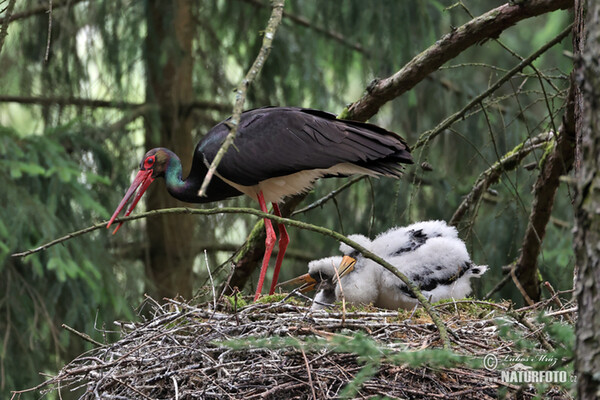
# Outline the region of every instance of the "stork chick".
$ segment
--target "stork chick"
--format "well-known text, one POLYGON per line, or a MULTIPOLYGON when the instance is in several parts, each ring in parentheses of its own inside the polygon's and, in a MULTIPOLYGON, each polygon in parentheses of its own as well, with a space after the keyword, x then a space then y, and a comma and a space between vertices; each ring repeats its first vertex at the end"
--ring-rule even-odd
MULTIPOLYGON (((425 297, 434 302, 448 298, 465 298, 471 291, 470 278, 481 276, 487 270, 487 266, 473 265, 463 241, 459 239, 456 229, 447 225, 444 221, 423 221, 404 227, 393 228, 379 235, 372 241, 361 235, 351 235, 350 238, 384 259, 413 281, 421 290, 425 297)), ((342 288, 346 301, 352 304, 372 304, 377 307, 391 309, 411 309, 419 302, 404 282, 382 266, 364 256, 346 244, 340 244, 340 250, 344 255, 338 270, 341 285, 337 284, 333 263, 337 258, 333 257, 312 261, 309 265, 309 272, 305 276, 318 277, 319 288, 316 297, 329 304, 335 293, 335 300, 341 299, 342 288)), ((313 309, 323 308, 321 304, 313 304, 313 309)))

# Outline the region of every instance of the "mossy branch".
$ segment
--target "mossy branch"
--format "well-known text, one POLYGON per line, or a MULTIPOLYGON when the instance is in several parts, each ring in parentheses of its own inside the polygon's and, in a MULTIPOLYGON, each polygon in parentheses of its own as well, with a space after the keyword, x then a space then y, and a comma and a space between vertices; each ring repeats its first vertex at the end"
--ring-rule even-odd
MULTIPOLYGON (((392 265, 383 259, 340 233, 323 227, 300 221, 290 219, 263 212, 252 208, 232 207, 205 209, 195 209, 183 207, 153 210, 126 217, 118 218, 115 222, 122 222, 169 214, 186 214, 203 215, 226 214, 248 214, 263 218, 267 218, 275 222, 314 232, 334 238, 338 241, 346 244, 360 252, 363 256, 376 262, 391 272, 406 284, 430 316, 438 329, 444 348, 450 348, 450 343, 445 325, 431 304, 424 296, 416 284, 392 265)), ((106 227, 108 220, 78 231, 74 232, 33 249, 11 255, 15 257, 22 257, 36 253, 75 237, 106 227)))

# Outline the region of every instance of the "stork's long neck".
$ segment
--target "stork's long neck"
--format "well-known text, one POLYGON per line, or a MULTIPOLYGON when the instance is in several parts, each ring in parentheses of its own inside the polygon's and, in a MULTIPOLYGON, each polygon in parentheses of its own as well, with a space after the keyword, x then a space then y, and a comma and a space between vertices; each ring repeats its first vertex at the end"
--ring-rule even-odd
POLYGON ((165 178, 167 190, 171 195, 179 200, 187 202, 200 202, 201 198, 197 195, 202 182, 202 179, 197 179, 195 175, 190 174, 187 179, 183 180, 182 177, 182 166, 181 161, 178 156, 171 152, 167 167, 165 171, 165 178))

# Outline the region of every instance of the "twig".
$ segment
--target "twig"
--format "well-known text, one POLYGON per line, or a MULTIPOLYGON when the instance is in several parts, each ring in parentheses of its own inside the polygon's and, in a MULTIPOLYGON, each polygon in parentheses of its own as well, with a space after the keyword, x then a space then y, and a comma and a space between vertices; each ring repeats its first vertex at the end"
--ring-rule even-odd
MULTIPOLYGON (((579 307, 575 306, 567 309, 561 310, 560 310, 544 314, 546 316, 558 316, 577 312, 578 308, 579 307)), ((571 320, 571 318, 568 319, 571 320)))
POLYGON ((457 208, 449 222, 449 224, 454 226, 458 225, 472 205, 478 202, 488 188, 499 180, 503 173, 505 173, 516 168, 525 157, 534 150, 546 145, 547 141, 553 137, 551 133, 544 132, 532 138, 528 138, 522 143, 518 145, 490 167, 479 175, 472 189, 464 198, 461 203, 457 208))
POLYGON ((80 332, 79 332, 73 328, 65 324, 62 324, 61 327, 74 334, 78 336, 84 340, 89 342, 97 346, 103 346, 105 345, 97 341, 92 338, 87 334, 80 332))
POLYGON ((213 304, 214 308, 212 309, 216 310, 217 306, 216 305, 216 298, 215 287, 212 275, 210 268, 206 249, 204 250, 205 262, 206 266, 209 277, 211 284, 213 300, 213 304))
POLYGON ((484 300, 488 300, 492 295, 500 290, 511 278, 510 274, 506 274, 487 294, 483 297, 484 300))
POLYGON ((306 368, 307 369, 308 383, 311 389, 313 398, 315 400, 317 400, 317 398, 314 386, 312 379, 310 366, 308 360, 308 359, 304 350, 303 347, 300 347, 301 352, 303 356, 306 368))
POLYGON ((173 381, 175 393, 175 400, 179 400, 179 397, 178 384, 176 379, 175 376, 171 376, 172 381, 173 381))
POLYGON ((510 275, 515 285, 528 305, 533 306, 534 302, 531 298, 527 293, 515 273, 517 265, 516 263, 515 263, 511 265, 510 271, 510 275))
MULTIPOLYGON (((342 325, 344 325, 346 316, 346 306, 345 297, 343 289, 343 285, 342 285, 337 266, 333 265, 333 267, 335 274, 336 279, 338 286, 339 287, 342 300, 342 325)), ((333 262, 332 260, 332 264, 334 264, 333 262)))
MULTIPOLYGON (((560 308, 558 309, 563 309, 564 307, 559 297, 554 289, 551 284, 547 281, 545 282, 544 283, 544 287, 547 289, 551 296, 551 301, 552 301, 560 308)), ((569 315, 566 315, 567 320, 571 323, 573 323, 573 321, 569 315)), ((577 309, 575 306, 575 310, 577 309)))
POLYGON ((293 216, 297 214, 304 213, 317 207, 321 206, 331 199, 335 197, 346 189, 350 187, 361 180, 366 178, 368 176, 363 175, 357 176, 352 178, 342 185, 329 193, 325 196, 312 203, 305 207, 299 210, 294 211, 290 216, 293 216))
MULTIPOLYGON (((351 49, 361 53, 368 57, 373 56, 359 43, 354 43, 347 40, 341 33, 324 28, 313 24, 305 17, 295 15, 285 11, 283 13, 283 17, 288 19, 299 25, 306 27, 322 34, 350 48, 351 49)), ((242 0, 244 1, 258 7, 267 7, 267 5, 257 0, 242 0)))
POLYGON ((260 72, 269 55, 271 48, 271 44, 274 38, 275 33, 281 21, 284 4, 284 0, 274 0, 272 6, 273 10, 264 33, 263 42, 258 55, 253 64, 236 90, 236 98, 232 116, 227 124, 230 130, 211 164, 198 193, 199 196, 204 196, 211 180, 221 160, 234 141, 239 125, 248 87, 260 72))
POLYGON ((48 14, 48 27, 47 40, 44 62, 48 64, 50 48, 52 33, 52 9, 53 5, 52 0, 49 0, 49 7, 47 12, 48 14))

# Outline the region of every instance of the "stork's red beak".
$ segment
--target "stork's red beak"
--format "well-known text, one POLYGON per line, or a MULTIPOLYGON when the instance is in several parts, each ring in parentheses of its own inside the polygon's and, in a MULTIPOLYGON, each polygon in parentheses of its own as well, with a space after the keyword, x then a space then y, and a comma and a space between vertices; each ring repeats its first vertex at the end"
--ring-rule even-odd
POLYGON ((294 285, 303 284, 299 288, 300 293, 305 293, 314 290, 316 286, 319 282, 312 277, 308 273, 303 275, 299 276, 290 280, 283 282, 276 286, 290 285, 294 285))
MULTIPOLYGON (((133 181, 131 185, 112 216, 106 228, 109 228, 123 208, 139 187, 140 188, 130 206, 124 216, 129 216, 143 195, 154 179, 152 176, 152 169, 148 169, 146 170, 140 170, 133 181)), ((119 224, 113 232, 114 235, 121 226, 123 222, 120 222, 119 224)))

